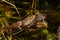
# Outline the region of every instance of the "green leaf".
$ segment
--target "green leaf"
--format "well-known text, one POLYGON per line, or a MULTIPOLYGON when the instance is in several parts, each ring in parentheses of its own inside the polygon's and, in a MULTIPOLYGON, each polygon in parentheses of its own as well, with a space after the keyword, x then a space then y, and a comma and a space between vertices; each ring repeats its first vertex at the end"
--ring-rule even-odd
POLYGON ((43 33, 46 35, 48 35, 48 30, 44 29, 43 28, 43 33))

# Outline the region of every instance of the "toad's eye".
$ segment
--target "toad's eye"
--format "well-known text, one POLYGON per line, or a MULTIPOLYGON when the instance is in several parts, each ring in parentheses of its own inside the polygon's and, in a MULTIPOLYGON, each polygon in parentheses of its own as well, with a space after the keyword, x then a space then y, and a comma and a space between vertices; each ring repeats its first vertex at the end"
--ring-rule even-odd
POLYGON ((40 20, 41 23, 43 20, 40 20))

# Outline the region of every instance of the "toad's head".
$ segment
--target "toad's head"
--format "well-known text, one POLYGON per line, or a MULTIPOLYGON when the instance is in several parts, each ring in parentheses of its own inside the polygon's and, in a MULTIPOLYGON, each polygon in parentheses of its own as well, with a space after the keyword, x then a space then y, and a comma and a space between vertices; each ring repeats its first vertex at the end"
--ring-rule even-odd
POLYGON ((46 17, 39 12, 38 13, 37 11, 35 20, 36 22, 36 26, 39 27, 47 27, 47 22, 45 20, 46 17))

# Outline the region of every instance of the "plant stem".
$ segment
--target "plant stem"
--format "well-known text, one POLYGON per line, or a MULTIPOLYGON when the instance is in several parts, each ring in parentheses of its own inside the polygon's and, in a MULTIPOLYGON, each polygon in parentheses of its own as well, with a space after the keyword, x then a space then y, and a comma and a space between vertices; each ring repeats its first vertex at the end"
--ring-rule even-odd
POLYGON ((8 40, 12 40, 12 35, 10 35, 9 37, 8 35, 8 40))
POLYGON ((34 0, 33 0, 32 4, 31 13, 32 15, 34 8, 33 10, 34 6, 34 0))
POLYGON ((35 1, 35 14, 36 12, 36 0, 35 1))
POLYGON ((2 34, 5 40, 7 40, 7 38, 5 36, 3 32, 2 34))
POLYGON ((36 0, 33 0, 32 4, 32 8, 31 13, 34 12, 35 15, 36 11, 36 0))
POLYGON ((20 16, 20 14, 17 8, 14 4, 7 2, 9 1, 3 0, 2 1, 14 7, 19 16, 20 16))

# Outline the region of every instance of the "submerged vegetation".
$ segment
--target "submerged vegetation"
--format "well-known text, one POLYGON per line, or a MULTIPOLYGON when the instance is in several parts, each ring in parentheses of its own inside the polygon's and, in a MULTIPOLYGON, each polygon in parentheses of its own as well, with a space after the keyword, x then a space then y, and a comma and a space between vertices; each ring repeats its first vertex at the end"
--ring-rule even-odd
POLYGON ((60 24, 60 0, 54 0, 56 1, 50 0, 0 0, 0 40, 58 40, 58 34, 57 29, 59 28, 60 24))

